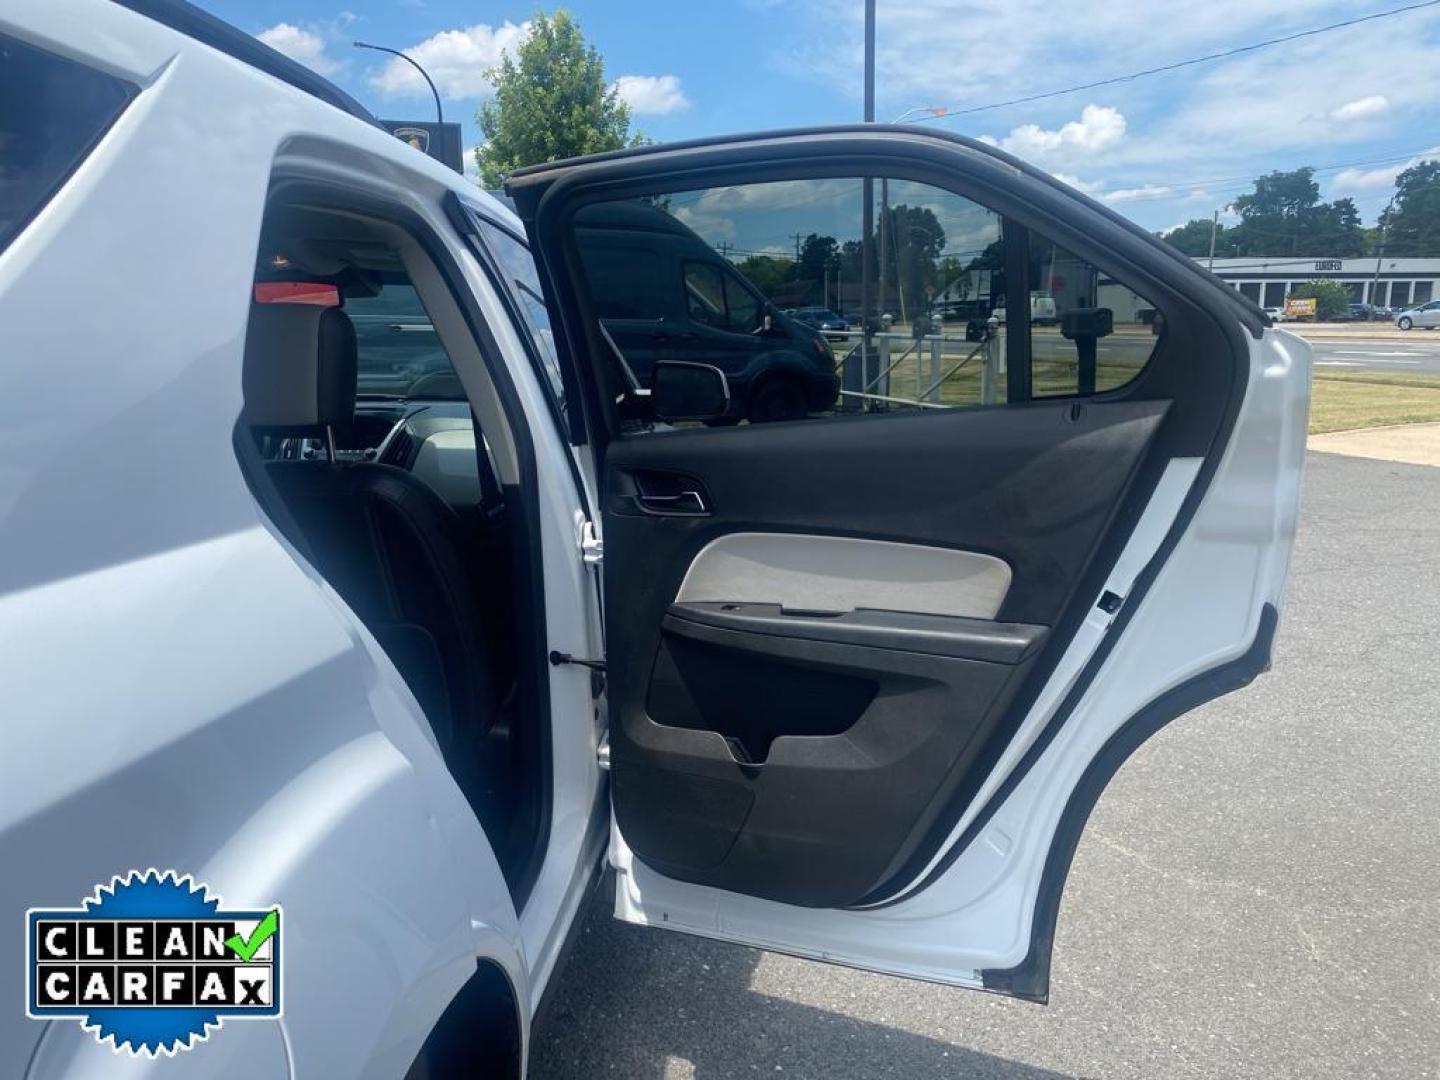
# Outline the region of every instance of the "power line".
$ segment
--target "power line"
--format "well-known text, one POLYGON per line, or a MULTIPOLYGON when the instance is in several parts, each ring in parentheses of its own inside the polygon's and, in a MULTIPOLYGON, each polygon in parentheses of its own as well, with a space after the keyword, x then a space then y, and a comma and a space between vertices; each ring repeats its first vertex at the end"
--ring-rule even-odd
POLYGON ((962 108, 940 107, 927 117, 919 117, 916 122, 928 122, 1018 105, 1131 81, 1148 76, 1223 59, 1320 34, 1439 5, 1440 0, 1422 0, 1405 6, 1386 11, 1358 17, 1226 50, 1088 83, 987 104, 962 108))
MULTIPOLYGON (((1158 184, 1154 186, 1165 189, 1135 195, 1123 201, 1137 201, 1145 199, 1167 199, 1182 194, 1224 184, 1253 182, 1257 177, 1251 175, 1239 175, 1230 177, 1193 181, 1177 184, 1158 184)), ((1354 161, 1311 168, 1316 175, 1352 168, 1395 164, 1424 156, 1427 151, 1437 151, 1433 146, 1382 158, 1354 161)), ((1093 197, 1104 199, 1108 192, 1097 192, 1093 197)))

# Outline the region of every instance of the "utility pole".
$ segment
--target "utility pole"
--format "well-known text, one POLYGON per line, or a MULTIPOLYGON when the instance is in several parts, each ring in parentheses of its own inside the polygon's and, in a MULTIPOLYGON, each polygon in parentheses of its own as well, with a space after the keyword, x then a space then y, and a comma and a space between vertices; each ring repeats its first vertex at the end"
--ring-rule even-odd
POLYGON ((1397 196, 1393 194, 1379 220, 1380 229, 1375 268, 1370 290, 1368 302, 1372 308, 1376 306, 1376 295, 1378 291, 1378 283, 1384 251, 1388 228, 1388 218, 1397 196))
POLYGON ((1214 263, 1218 229, 1218 220, 1220 213, 1229 211, 1234 203, 1227 203, 1216 209, 1212 217, 1212 227, 1210 240, 1208 264, 1207 269, 1212 273, 1214 263))

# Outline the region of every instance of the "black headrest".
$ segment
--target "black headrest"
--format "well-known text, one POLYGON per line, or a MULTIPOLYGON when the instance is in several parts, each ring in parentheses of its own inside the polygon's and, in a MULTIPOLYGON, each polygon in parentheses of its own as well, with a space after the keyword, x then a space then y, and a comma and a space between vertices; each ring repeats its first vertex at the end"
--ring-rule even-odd
POLYGON ((357 384, 357 352, 355 331, 350 319, 340 308, 303 304, 252 304, 246 341, 242 382, 247 422, 253 427, 299 431, 350 424, 353 419, 357 384))

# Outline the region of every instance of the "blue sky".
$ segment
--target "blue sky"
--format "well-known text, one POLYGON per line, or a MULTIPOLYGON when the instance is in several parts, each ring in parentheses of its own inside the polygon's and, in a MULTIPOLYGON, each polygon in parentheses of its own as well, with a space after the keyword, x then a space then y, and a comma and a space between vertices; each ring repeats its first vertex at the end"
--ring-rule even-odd
MULTIPOLYGON (((1149 228, 1160 229, 1210 214, 1249 188, 1248 179, 1276 167, 1319 166, 1322 197, 1353 196, 1368 225, 1390 197, 1393 175, 1418 156, 1440 156, 1440 5, 1178 71, 1042 101, 928 123, 992 140, 1106 201, 1149 228)), ((1400 6, 1404 0, 1069 0, 879 0, 877 117, 926 116, 927 106, 974 106, 1094 81, 1400 6)), ((633 106, 635 126, 657 140, 860 119, 861 1, 853 0, 575 0, 567 4, 633 106)), ((428 118, 433 108, 425 85, 402 62, 350 48, 355 37, 406 50, 421 61, 441 86, 447 118, 465 120, 467 148, 481 141, 473 113, 489 91, 482 71, 521 36, 535 3, 424 0, 201 0, 203 6, 335 80, 381 116, 428 118)))

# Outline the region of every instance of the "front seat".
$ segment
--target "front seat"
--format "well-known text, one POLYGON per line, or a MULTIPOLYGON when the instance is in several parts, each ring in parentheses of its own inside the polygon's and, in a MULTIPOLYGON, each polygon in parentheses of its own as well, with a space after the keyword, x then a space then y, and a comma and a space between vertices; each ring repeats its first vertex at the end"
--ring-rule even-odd
MULTIPOLYGON (((288 515, 272 514, 272 519, 304 553, 383 646, 425 711, 457 780, 471 793, 484 774, 483 750, 500 713, 502 684, 494 667, 499 651, 487 643, 481 617, 485 586, 504 586, 475 580, 464 555, 473 542, 455 511, 424 483, 402 468, 370 462, 338 463, 328 454, 314 460, 272 460, 263 466, 288 515)), ((298 304, 253 304, 250 315, 243 369, 244 420, 255 436, 321 437, 332 448, 334 433, 353 424, 357 377, 356 335, 351 321, 341 309, 298 304)))

